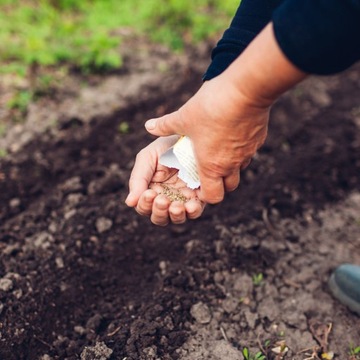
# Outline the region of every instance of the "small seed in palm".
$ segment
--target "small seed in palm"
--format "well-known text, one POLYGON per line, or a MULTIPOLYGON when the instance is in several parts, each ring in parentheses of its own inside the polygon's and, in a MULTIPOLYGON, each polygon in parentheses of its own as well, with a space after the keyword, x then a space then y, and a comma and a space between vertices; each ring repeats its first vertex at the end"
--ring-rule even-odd
POLYGON ((167 186, 168 185, 161 184, 161 186, 163 189, 162 194, 164 194, 171 202, 178 201, 182 202, 184 203, 188 201, 188 200, 179 190, 173 189, 167 186))

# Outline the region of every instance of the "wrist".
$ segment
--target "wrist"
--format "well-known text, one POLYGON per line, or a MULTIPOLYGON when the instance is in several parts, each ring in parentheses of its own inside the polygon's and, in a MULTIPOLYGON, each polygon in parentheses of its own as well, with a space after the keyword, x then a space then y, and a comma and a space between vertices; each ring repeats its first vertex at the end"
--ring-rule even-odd
POLYGON ((273 31, 272 22, 265 27, 265 28, 249 45, 242 55, 240 55, 224 73, 239 93, 250 105, 261 108, 266 108, 271 106, 278 98, 282 94, 305 78, 307 74, 300 70, 287 59, 278 44, 273 31))

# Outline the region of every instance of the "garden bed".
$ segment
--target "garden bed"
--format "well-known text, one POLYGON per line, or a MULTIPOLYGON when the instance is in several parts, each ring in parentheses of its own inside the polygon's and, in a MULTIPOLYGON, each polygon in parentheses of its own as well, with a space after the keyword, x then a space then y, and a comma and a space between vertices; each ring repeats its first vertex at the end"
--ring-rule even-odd
MULTIPOLYGON (((240 188, 227 196, 222 204, 207 207, 201 219, 180 226, 156 227, 124 205, 127 183, 136 153, 152 140, 142 127, 146 119, 176 109, 200 86, 201 72, 184 61, 179 63, 171 76, 160 72, 130 95, 114 97, 113 102, 121 101, 121 107, 107 105, 105 115, 97 113, 84 119, 81 113, 54 112, 55 126, 30 137, 7 157, 0 160, 0 358, 8 360, 31 359, 138 359, 229 360, 241 359, 244 346, 254 353, 261 350, 270 359, 277 358, 273 348, 282 340, 288 349, 285 359, 303 359, 326 352, 335 352, 335 359, 350 359, 350 347, 360 344, 359 318, 333 299, 327 287, 327 280, 332 269, 342 262, 360 263, 360 110, 358 100, 360 84, 359 66, 335 77, 310 79, 281 99, 273 108, 268 140, 247 170, 243 172, 240 188)), ((126 74, 113 75, 118 87, 126 74)), ((93 101, 104 95, 100 85, 93 101)))

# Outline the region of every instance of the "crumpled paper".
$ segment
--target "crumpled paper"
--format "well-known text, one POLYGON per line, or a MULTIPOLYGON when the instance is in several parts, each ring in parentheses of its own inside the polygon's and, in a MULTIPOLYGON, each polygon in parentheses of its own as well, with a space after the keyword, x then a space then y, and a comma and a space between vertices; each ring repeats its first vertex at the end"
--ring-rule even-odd
POLYGON ((186 183, 189 188, 194 189, 200 187, 200 181, 199 176, 197 170, 195 158, 193 151, 192 144, 190 138, 186 136, 182 136, 176 143, 173 147, 172 147, 159 158, 159 163, 170 168, 175 168, 179 170, 178 177, 186 183))

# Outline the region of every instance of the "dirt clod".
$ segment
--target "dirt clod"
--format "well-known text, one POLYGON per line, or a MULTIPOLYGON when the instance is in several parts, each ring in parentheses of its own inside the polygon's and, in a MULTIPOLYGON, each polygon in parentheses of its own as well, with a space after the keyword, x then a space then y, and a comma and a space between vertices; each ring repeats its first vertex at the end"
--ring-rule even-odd
POLYGON ((11 279, 5 278, 1 278, 0 281, 0 290, 6 292, 12 290, 13 286, 13 281, 11 279))
POLYGON ((200 324, 208 324, 211 320, 212 316, 209 307, 205 304, 201 302, 194 304, 191 308, 190 312, 193 318, 200 324))
POLYGON ((113 352, 110 348, 108 348, 104 342, 98 342, 92 347, 85 347, 82 353, 81 354, 81 360, 105 360, 109 359, 113 352))
POLYGON ((103 217, 96 219, 96 228, 99 234, 103 233, 111 229, 111 228, 113 224, 112 220, 104 217, 103 217))

